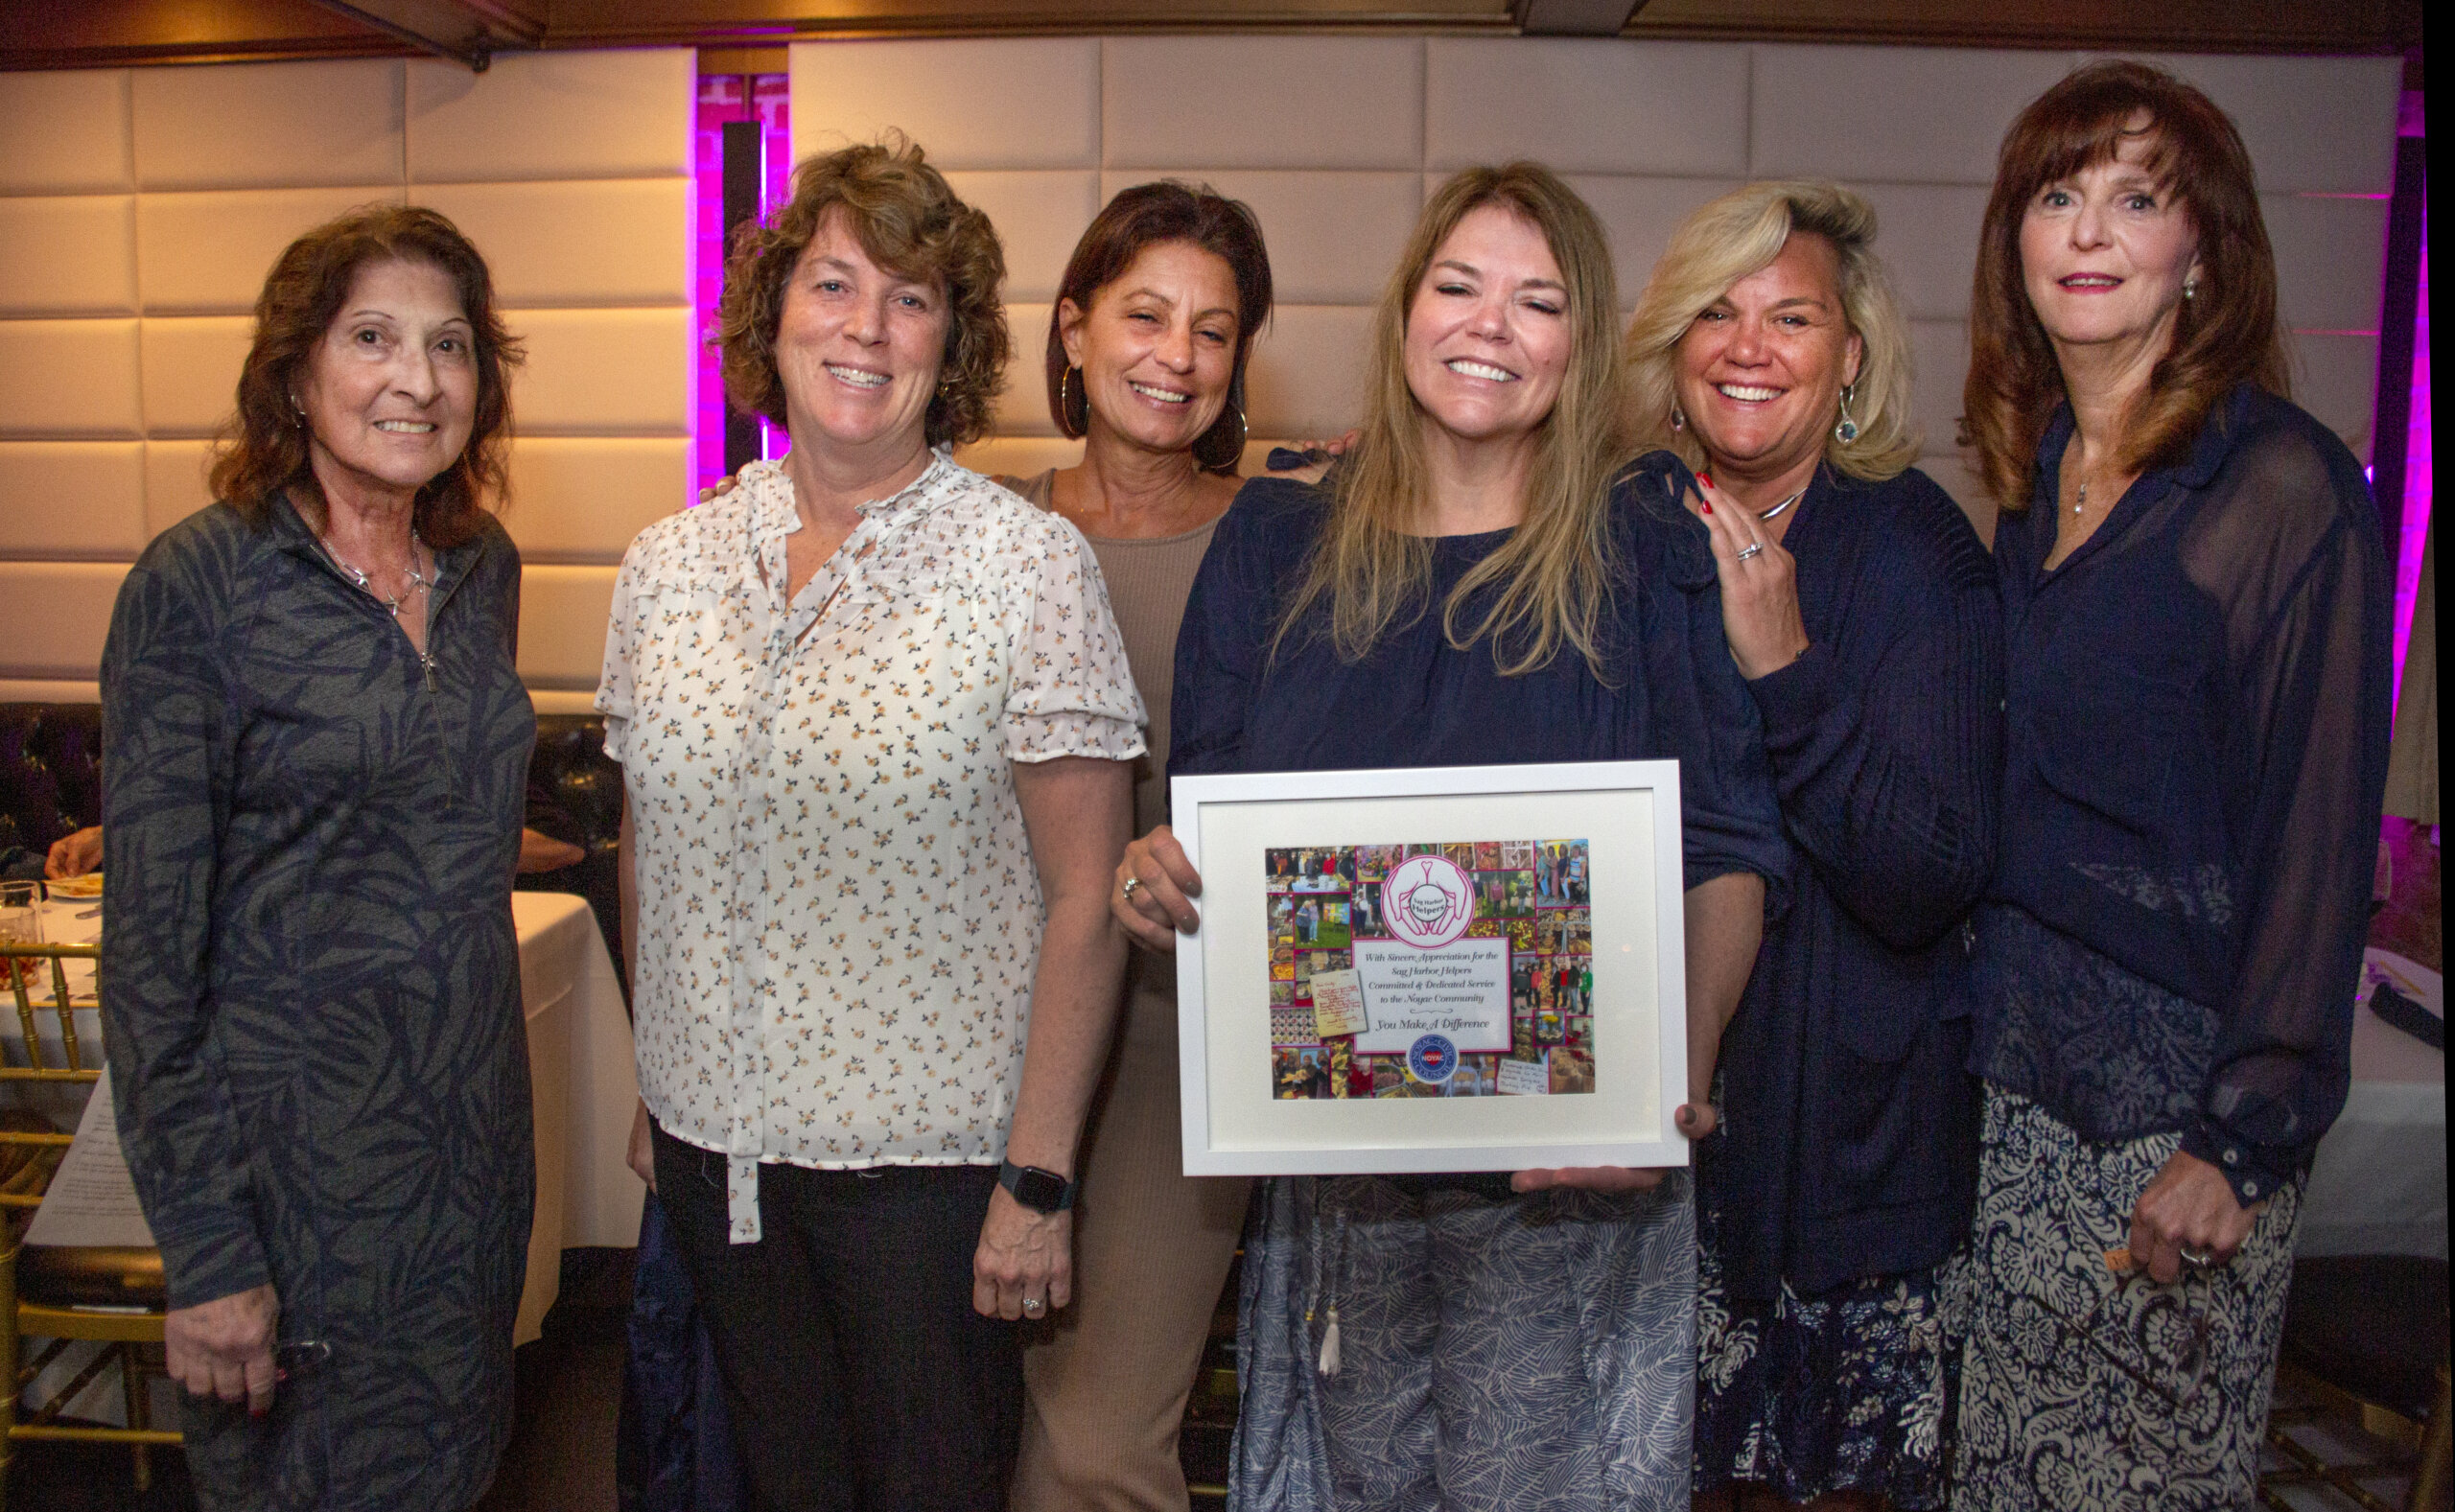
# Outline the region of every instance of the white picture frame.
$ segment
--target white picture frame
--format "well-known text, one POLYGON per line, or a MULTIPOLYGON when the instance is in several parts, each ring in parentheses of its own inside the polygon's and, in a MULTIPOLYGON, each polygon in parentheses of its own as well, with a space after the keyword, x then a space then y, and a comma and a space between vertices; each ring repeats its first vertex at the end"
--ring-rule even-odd
POLYGON ((1203 879, 1199 928, 1178 940, 1183 1168, 1189 1176, 1501 1171, 1588 1166, 1677 1167, 1689 1164, 1689 1146, 1673 1120, 1687 1091, 1683 880, 1678 764, 1672 760, 1178 777, 1172 780, 1173 832, 1203 879), (1431 846, 1571 836, 1587 841, 1586 913, 1590 921, 1593 1093, 1537 1096, 1281 1097, 1273 1056, 1271 851, 1301 848, 1431 846))

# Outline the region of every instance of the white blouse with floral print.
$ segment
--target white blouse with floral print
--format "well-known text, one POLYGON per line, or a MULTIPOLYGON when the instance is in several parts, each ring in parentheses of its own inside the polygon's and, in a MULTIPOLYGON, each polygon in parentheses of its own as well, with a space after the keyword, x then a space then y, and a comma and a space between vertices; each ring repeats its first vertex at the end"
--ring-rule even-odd
POLYGON ((1076 756, 1127 760, 1142 753, 1142 709, 1096 563, 1076 529, 939 454, 908 489, 863 506, 861 523, 799 593, 786 600, 786 537, 802 526, 781 464, 753 463, 730 494, 656 523, 631 545, 616 584, 597 709, 605 715, 607 755, 623 765, 640 877, 635 1012, 640 1087, 652 1114, 675 1137, 728 1155, 732 1240, 758 1239, 757 1163, 764 1159, 825 1168, 998 1162, 1017 1089, 1044 911, 1009 763, 1076 756))

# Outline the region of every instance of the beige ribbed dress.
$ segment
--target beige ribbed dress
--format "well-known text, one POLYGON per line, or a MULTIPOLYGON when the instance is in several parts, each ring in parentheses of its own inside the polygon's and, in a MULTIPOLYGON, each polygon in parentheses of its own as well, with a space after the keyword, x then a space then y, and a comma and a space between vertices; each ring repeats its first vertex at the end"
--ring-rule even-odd
MULTIPOLYGON (((1190 1178, 1182 1175, 1175 962, 1136 948, 1128 965, 1124 1024, 1090 1113, 1080 1166, 1073 1301, 1025 1351, 1027 1408, 1012 1502, 1015 1512, 1185 1509, 1189 1500, 1177 1452, 1180 1429, 1209 1322, 1244 1223, 1250 1183, 1242 1178, 1190 1178)), ((1167 821, 1166 773, 1175 641, 1191 587, 1216 522, 1158 540, 1087 537, 1103 573, 1135 683, 1149 711, 1148 753, 1135 776, 1135 834, 1167 821)), ((996 479, 1040 507, 1050 508, 1054 471, 1027 479, 996 479)))

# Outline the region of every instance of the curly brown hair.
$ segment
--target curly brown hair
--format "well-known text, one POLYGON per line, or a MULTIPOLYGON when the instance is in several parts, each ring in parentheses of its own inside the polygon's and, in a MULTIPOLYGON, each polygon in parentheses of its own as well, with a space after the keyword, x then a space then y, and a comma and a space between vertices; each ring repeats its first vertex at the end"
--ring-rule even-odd
POLYGON ((354 209, 297 238, 275 261, 256 304, 254 337, 238 381, 236 413, 225 422, 209 477, 209 489, 253 523, 261 523, 273 498, 287 490, 293 505, 320 529, 325 502, 311 470, 307 431, 298 424, 292 397, 305 367, 339 313, 360 268, 387 261, 428 263, 451 280, 472 329, 478 384, 471 438, 455 464, 418 489, 412 525, 429 546, 443 549, 464 543, 479 529, 484 511, 508 501, 506 457, 511 440, 508 371, 525 358, 496 307, 489 270, 479 252, 447 218, 428 208, 375 203, 354 209))
POLYGON ((2126 419, 2121 459, 2133 470, 2158 465, 2186 453, 2214 406, 2244 379, 2289 398, 2288 368, 2280 332, 2276 269, 2249 154, 2234 123, 2205 93, 2162 69, 2133 61, 2108 61, 2078 69, 2027 105, 2006 133, 1981 231, 1971 318, 1972 360, 1964 389, 1965 421, 1988 489, 2006 511, 2027 508, 2036 449, 2066 389, 2053 350, 2025 291, 2019 240, 2027 206, 2046 186, 2114 158, 2126 139, 2145 138, 2148 170, 2179 198, 2198 232, 2204 281, 2178 314, 2172 345, 2152 370, 2145 392, 2126 419))
POLYGON ((747 223, 738 231, 728 260, 715 334, 727 395, 736 409, 786 425, 785 395, 776 358, 776 342, 790 276, 830 212, 841 208, 850 230, 872 262, 897 277, 936 284, 946 294, 950 318, 938 387, 925 414, 927 444, 968 444, 987 433, 1009 358, 1010 340, 1001 295, 1005 266, 1001 244, 987 216, 960 199, 917 145, 892 133, 881 143, 856 145, 807 159, 795 172, 792 198, 767 224, 747 223))

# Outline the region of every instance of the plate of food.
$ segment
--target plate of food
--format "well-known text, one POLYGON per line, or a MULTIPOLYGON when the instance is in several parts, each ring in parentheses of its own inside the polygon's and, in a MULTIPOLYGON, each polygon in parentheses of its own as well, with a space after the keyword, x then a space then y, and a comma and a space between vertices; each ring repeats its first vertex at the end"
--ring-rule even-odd
POLYGON ((83 899, 99 898, 104 891, 104 875, 98 872, 79 876, 48 880, 46 886, 49 896, 56 898, 83 899))

